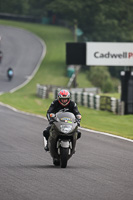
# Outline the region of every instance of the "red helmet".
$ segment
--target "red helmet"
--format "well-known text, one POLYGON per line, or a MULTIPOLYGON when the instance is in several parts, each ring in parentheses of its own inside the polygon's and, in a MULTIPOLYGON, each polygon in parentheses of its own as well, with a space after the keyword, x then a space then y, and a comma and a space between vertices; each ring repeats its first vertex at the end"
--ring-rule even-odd
POLYGON ((70 93, 66 90, 61 90, 58 94, 58 100, 61 105, 64 106, 68 105, 70 101, 70 93))

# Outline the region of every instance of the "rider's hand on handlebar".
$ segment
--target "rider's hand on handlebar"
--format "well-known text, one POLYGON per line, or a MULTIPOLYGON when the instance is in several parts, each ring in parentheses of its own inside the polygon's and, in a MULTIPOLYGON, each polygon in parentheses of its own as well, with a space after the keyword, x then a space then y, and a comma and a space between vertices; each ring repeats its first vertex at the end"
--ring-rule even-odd
POLYGON ((50 117, 49 122, 51 125, 54 121, 54 119, 56 115, 54 113, 50 113, 49 116, 50 117))
POLYGON ((54 121, 55 120, 49 120, 49 124, 52 124, 54 121))
POLYGON ((78 126, 80 126, 81 116, 82 115, 76 115, 77 122, 78 126))
POLYGON ((77 122, 78 126, 80 126, 80 121, 78 119, 77 122))
POLYGON ((55 116, 55 114, 54 113, 50 113, 50 116, 49 114, 50 118, 54 118, 55 116))

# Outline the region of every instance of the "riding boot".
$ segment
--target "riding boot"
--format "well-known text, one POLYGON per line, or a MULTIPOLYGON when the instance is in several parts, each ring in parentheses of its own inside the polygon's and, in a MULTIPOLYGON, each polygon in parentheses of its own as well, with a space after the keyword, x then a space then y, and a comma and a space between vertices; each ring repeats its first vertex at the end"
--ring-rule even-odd
POLYGON ((48 144, 48 142, 44 136, 43 138, 44 146, 44 150, 47 151, 49 151, 48 144))

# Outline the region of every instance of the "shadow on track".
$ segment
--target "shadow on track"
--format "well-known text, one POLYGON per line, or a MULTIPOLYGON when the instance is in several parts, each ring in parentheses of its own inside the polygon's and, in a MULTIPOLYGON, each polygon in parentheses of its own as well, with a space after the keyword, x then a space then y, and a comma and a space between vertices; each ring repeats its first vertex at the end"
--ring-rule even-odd
MULTIPOLYGON (((21 165, 12 166, 8 165, 3 167, 10 169, 51 169, 54 168, 52 169, 56 168, 60 168, 60 166, 48 165, 23 165, 19 164, 21 165)), ((94 167, 90 166, 85 166, 81 165, 83 166, 80 165, 76 166, 68 165, 67 168, 70 169, 82 169, 86 170, 90 169, 90 170, 94 167)))

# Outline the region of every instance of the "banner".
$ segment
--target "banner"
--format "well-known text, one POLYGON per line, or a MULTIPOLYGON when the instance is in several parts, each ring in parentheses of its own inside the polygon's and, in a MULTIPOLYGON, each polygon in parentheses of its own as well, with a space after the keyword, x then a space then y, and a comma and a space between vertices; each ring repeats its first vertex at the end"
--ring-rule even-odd
POLYGON ((87 42, 86 45, 86 65, 90 65, 105 66, 133 66, 133 43, 127 43, 121 42, 117 43, 113 42, 87 42))

